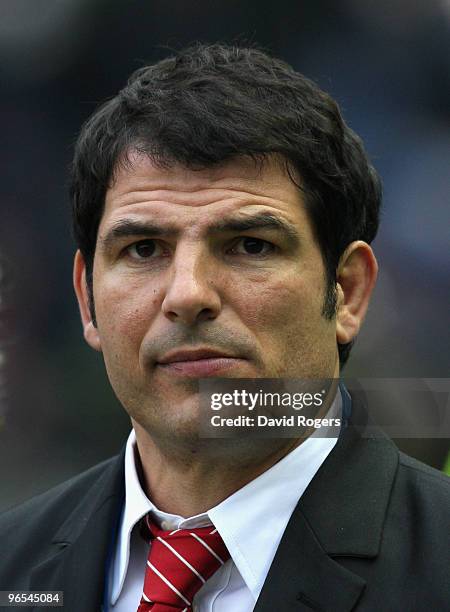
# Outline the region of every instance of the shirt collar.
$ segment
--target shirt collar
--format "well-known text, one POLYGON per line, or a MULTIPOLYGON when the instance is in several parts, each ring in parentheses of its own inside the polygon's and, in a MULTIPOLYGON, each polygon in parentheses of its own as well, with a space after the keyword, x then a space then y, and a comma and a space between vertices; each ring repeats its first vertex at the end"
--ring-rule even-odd
MULTIPOLYGON (((112 605, 116 602, 121 593, 129 563, 131 531, 141 518, 151 511, 163 529, 192 528, 214 524, 224 541, 237 568, 256 602, 292 512, 314 476, 336 443, 337 438, 312 435, 268 470, 207 512, 185 519, 180 516, 160 511, 148 498, 143 490, 138 476, 136 456, 138 452, 134 430, 132 430, 127 440, 125 456, 125 503, 119 530, 115 557, 113 563, 113 579, 111 597, 112 605)), ((342 411, 341 393, 339 389, 326 418, 340 418, 342 411)))
MULTIPOLYGON (((306 440, 269 469, 208 512, 209 517, 223 539, 243 579, 252 593, 256 602, 281 539, 291 515, 299 500, 314 476, 336 443, 337 437, 323 437, 323 432, 318 436, 317 431, 306 440)), ((339 390, 328 412, 327 418, 340 418, 342 402, 339 390)))

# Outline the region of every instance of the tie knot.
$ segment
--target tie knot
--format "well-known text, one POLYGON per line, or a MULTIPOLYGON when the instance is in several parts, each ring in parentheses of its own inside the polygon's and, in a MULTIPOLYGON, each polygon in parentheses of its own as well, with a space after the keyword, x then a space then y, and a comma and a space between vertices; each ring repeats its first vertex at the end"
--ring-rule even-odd
POLYGON ((143 594, 139 611, 150 610, 154 612, 166 612, 178 610, 191 610, 192 602, 196 593, 208 579, 223 565, 230 555, 218 531, 212 526, 190 529, 161 530, 147 515, 145 519, 145 530, 150 543, 143 594))

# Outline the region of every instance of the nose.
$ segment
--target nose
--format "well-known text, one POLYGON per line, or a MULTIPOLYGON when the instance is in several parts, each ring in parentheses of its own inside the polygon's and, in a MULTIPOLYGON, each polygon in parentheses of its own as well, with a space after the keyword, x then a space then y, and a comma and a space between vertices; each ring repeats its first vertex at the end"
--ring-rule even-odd
POLYGON ((202 248, 193 245, 186 248, 178 248, 172 261, 169 282, 162 305, 162 312, 173 322, 177 322, 189 325, 216 318, 221 310, 221 302, 220 297, 213 283, 214 273, 212 260, 202 248))

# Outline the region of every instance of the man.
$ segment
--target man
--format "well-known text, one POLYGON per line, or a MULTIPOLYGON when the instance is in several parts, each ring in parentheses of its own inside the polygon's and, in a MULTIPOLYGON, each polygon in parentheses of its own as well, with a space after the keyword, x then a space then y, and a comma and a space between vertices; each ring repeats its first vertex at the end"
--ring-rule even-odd
POLYGON ((401 454, 384 435, 362 435, 358 426, 365 418, 364 398, 341 387, 329 398, 328 415, 342 416, 343 426, 338 437, 215 439, 202 437, 198 380, 212 377, 338 379, 366 312, 378 269, 370 244, 377 232, 381 185, 357 137, 345 124, 333 99, 282 62, 256 50, 200 45, 134 73, 125 89, 96 112, 84 126, 76 146, 72 188, 75 234, 79 248, 75 256, 74 281, 86 342, 103 355, 110 382, 134 426, 122 454, 3 515, 0 522, 3 555, 0 567, 0 590, 63 591, 65 610, 215 611, 366 610, 450 610, 449 481, 440 473, 401 454))

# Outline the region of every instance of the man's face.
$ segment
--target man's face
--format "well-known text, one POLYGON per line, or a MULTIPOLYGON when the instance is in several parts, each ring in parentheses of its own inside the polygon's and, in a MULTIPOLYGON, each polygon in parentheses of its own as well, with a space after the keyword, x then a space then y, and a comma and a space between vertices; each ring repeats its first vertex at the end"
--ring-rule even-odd
POLYGON ((133 155, 130 167, 118 170, 113 184, 107 192, 104 212, 99 228, 93 273, 93 287, 97 328, 90 331, 90 344, 102 350, 110 381, 118 397, 132 418, 153 437, 192 437, 197 430, 198 404, 197 380, 208 376, 245 378, 266 377, 330 378, 338 374, 335 320, 326 320, 322 314, 326 285, 323 261, 300 193, 277 160, 272 159, 259 166, 249 159, 237 159, 217 167, 194 171, 175 165, 169 168, 158 168, 147 157, 133 155))

